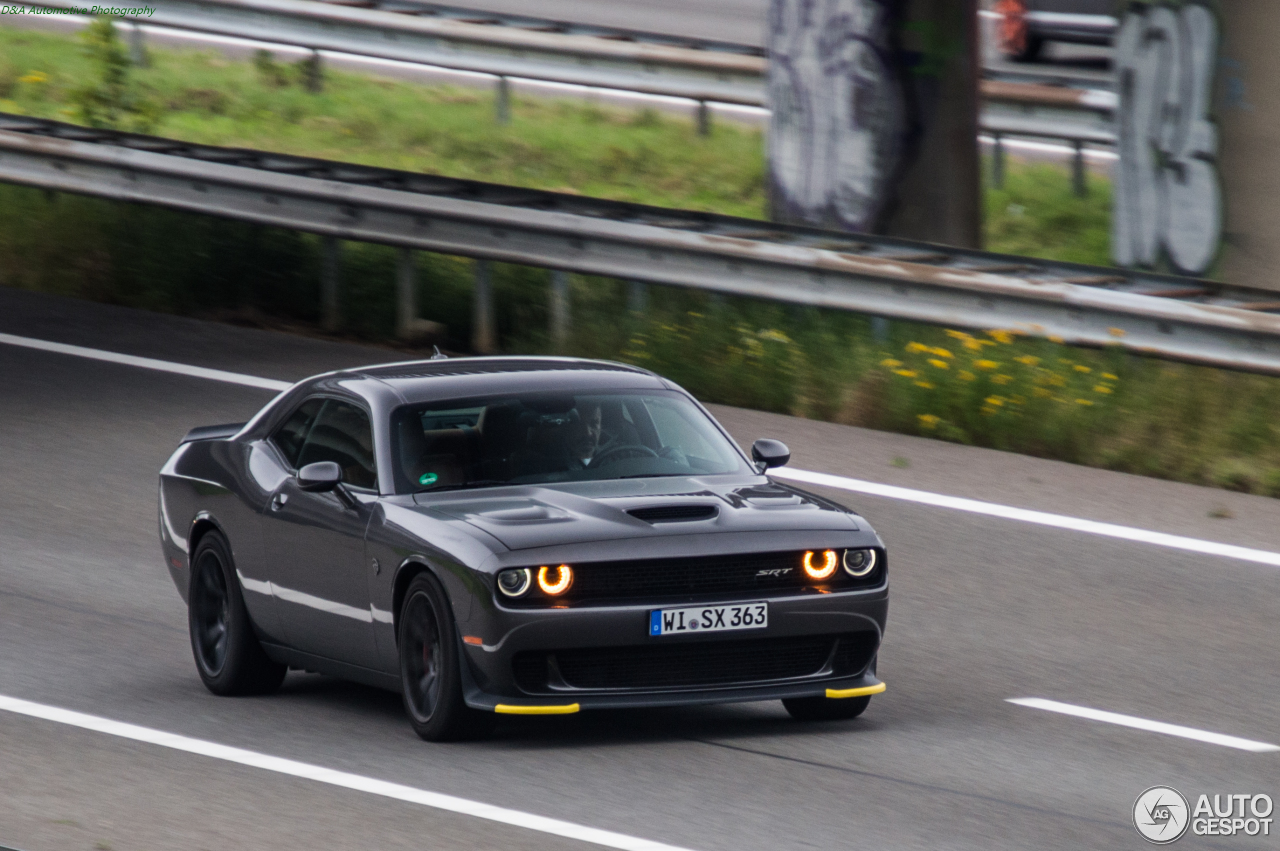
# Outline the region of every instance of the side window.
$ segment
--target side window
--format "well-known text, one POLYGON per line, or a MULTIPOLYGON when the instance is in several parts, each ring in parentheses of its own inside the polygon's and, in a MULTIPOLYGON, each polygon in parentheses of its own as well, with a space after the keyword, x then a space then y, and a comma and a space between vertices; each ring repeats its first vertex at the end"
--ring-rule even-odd
POLYGON ((343 481, 356 487, 369 488, 377 487, 371 427, 369 417, 364 410, 350 403, 333 400, 327 400, 311 428, 301 452, 297 467, 320 461, 334 461, 343 469, 343 481))
POLYGON ((308 433, 324 403, 324 399, 310 399, 298 408, 275 433, 272 439, 290 464, 296 469, 301 466, 298 462, 308 433))

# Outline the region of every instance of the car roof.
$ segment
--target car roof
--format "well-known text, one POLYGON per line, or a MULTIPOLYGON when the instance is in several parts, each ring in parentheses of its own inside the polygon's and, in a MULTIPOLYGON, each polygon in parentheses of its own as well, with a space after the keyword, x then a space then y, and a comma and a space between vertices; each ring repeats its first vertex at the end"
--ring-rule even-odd
POLYGON ((364 379, 390 388, 403 402, 411 404, 437 400, 526 392, 597 392, 615 389, 669 389, 674 386, 648 370, 614 362, 564 357, 495 356, 444 358, 383 364, 345 370, 327 377, 345 383, 353 379, 364 379))

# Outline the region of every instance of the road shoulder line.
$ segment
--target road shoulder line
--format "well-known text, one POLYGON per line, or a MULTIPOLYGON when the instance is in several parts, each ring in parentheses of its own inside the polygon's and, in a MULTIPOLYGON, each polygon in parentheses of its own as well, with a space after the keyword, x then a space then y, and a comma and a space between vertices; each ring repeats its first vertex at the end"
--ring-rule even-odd
POLYGON ((1197 539, 1114 524, 935 493, 811 471, 776 467, 768 472, 770 476, 800 483, 832 488, 926 505, 1113 538, 1280 567, 1280 553, 1197 539))
MULTIPOLYGON (((954 510, 1216 556, 1280 567, 1280 553, 1215 542, 971 499, 940 494, 800 469, 775 468, 768 474, 777 478, 954 510)), ((285 391, 292 383, 267 378, 1 333, 0 343, 32 349, 269 390, 285 391)))
POLYGON ((465 815, 624 851, 688 851, 679 847, 435 792, 225 745, 7 696, 0 694, 0 710, 242 765, 465 815))

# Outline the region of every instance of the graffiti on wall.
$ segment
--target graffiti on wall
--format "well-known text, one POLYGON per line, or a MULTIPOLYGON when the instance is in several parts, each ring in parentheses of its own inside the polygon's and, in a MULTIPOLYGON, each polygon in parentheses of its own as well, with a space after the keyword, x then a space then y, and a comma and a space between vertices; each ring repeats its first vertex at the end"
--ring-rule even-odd
POLYGON ((1115 43, 1115 61, 1120 99, 1117 121, 1119 157, 1114 186, 1112 255, 1117 264, 1154 266, 1163 253, 1177 270, 1191 275, 1206 272, 1216 255, 1222 232, 1222 200, 1217 168, 1217 130, 1210 118, 1211 96, 1217 49, 1217 22, 1212 12, 1203 6, 1190 4, 1177 9, 1162 5, 1135 9, 1125 15, 1115 43))
POLYGON ((902 86, 894 72, 894 53, 891 43, 891 6, 894 0, 773 0, 770 8, 769 39, 770 71, 768 84, 771 108, 768 160, 774 218, 852 231, 871 231, 883 209, 904 151, 903 137, 908 118, 902 86))

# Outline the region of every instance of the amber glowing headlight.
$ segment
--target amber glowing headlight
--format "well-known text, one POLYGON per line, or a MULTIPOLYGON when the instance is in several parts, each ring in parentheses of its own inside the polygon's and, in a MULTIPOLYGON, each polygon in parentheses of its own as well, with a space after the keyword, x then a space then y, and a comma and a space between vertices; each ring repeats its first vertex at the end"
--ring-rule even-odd
POLYGON ((843 560, 845 572, 854 577, 863 577, 870 573, 876 566, 876 551, 871 549, 850 549, 845 551, 843 560))
POLYGON ((497 585, 502 594, 508 597, 515 598, 524 595, 529 589, 532 583, 532 571, 527 568, 506 570, 499 573, 497 579, 497 585))
POLYGON ((569 589, 573 581, 573 572, 571 567, 565 564, 555 567, 542 566, 538 570, 537 580, 540 589, 548 595, 555 596, 562 594, 569 589))
POLYGON ((838 565, 837 553, 833 550, 825 550, 818 553, 810 551, 805 552, 803 559, 803 566, 805 574, 810 578, 816 580, 826 580, 834 574, 838 565))

